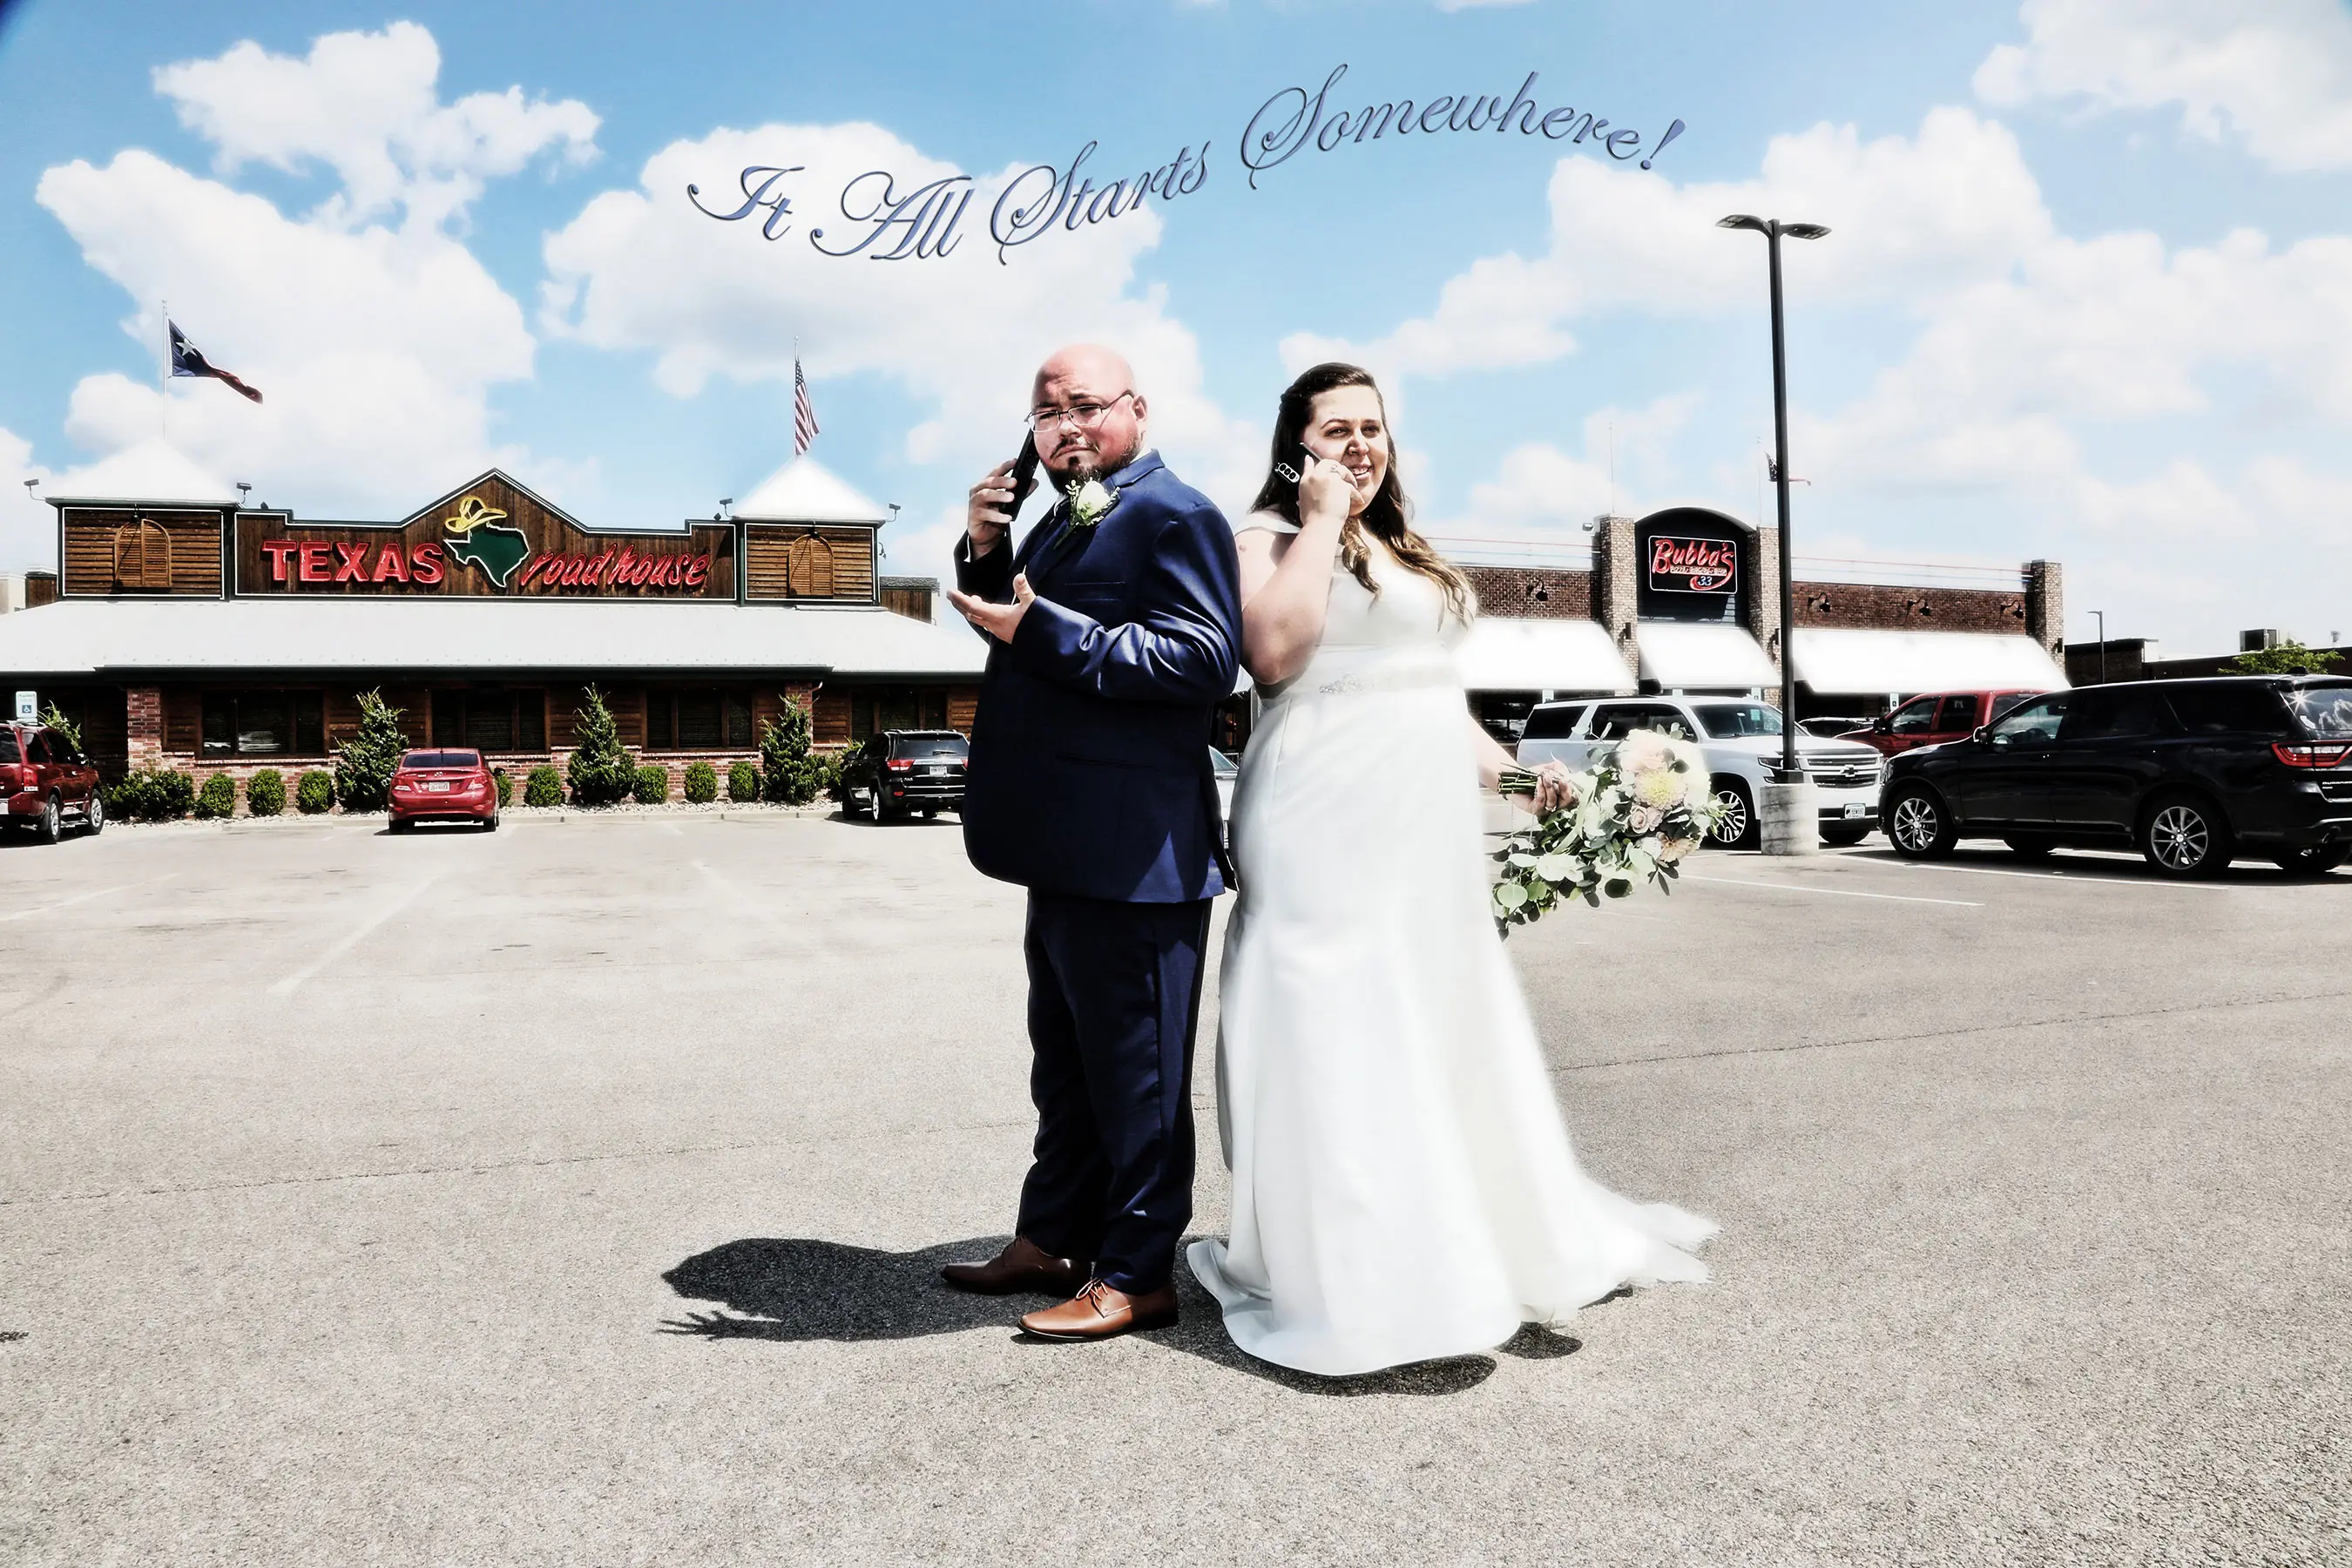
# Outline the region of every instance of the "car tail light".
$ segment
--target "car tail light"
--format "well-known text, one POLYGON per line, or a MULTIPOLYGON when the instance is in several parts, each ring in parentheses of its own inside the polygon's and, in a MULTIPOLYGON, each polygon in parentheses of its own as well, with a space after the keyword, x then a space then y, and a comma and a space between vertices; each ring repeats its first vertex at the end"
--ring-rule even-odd
POLYGON ((914 765, 912 760, 903 759, 888 759, 885 764, 889 771, 896 773, 911 771, 914 765))
POLYGON ((2273 742, 2272 749, 2279 761, 2289 767, 2307 769, 2326 769, 2340 766, 2352 752, 2352 744, 2321 744, 2273 742))

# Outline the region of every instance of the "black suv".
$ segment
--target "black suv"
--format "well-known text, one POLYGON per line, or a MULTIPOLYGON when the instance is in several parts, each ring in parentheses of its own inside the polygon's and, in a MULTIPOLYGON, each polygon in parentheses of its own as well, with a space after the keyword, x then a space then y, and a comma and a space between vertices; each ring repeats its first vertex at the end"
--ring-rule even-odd
POLYGON ((2352 854, 2352 679, 2261 676, 2112 684, 2050 694, 2021 703, 1966 739, 1894 758, 1881 799, 1880 823, 1897 852, 1912 858, 1948 856, 1958 837, 1999 837, 2021 856, 2039 856, 2060 845, 2119 848, 2134 843, 2160 872, 2180 877, 2217 874, 2236 855, 2269 858, 2286 869, 2317 873, 2332 869, 2352 854))
POLYGON ((845 815, 861 811, 875 824, 913 812, 929 817, 940 808, 961 809, 968 768, 969 742, 956 731, 892 731, 877 734, 856 747, 842 769, 839 791, 845 815))

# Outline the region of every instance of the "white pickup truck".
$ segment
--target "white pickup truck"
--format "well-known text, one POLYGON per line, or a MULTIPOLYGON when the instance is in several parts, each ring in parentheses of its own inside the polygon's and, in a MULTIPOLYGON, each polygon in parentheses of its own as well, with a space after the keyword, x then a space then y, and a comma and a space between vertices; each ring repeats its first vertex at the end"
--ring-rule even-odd
MULTIPOLYGON (((1698 744, 1711 772, 1716 800, 1726 808, 1714 841, 1727 847, 1751 847, 1757 839, 1756 799, 1782 752, 1782 718, 1778 710, 1757 701, 1727 698, 1643 697, 1545 703, 1532 710, 1515 755, 1528 768, 1555 758, 1574 770, 1585 766, 1590 751, 1636 730, 1656 730, 1698 744)), ((1818 792, 1822 837, 1827 844, 1843 847, 1858 843, 1876 826, 1876 807, 1884 761, 1874 748, 1853 742, 1799 737, 1799 761, 1818 792)))

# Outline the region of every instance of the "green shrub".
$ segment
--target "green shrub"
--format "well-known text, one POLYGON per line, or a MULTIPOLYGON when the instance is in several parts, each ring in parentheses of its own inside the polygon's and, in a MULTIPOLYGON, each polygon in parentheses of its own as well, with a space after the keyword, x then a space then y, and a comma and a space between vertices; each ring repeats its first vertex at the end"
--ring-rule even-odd
POLYGON ((526 777, 523 803, 528 806, 543 808, 562 805, 563 800, 563 784, 562 773, 552 764, 541 764, 534 767, 526 777))
POLYGON ((759 767, 748 759, 739 759, 732 763, 729 771, 727 791, 730 803, 746 804, 757 802, 761 797, 761 779, 759 767))
POLYGON ((614 719, 597 689, 591 685, 585 690, 585 702, 575 713, 577 747, 568 762, 568 782, 572 803, 583 806, 603 806, 617 804, 634 795, 637 774, 635 763, 619 741, 614 719))
POLYGON ((845 804, 848 800, 846 779, 852 760, 859 752, 860 746, 853 744, 819 755, 819 793, 827 798, 845 804))
POLYGON ((193 775, 177 770, 148 764, 133 770, 106 792, 106 813, 118 820, 165 821, 186 816, 195 805, 196 794, 193 775))
POLYGON ((305 815, 318 815, 330 811, 334 804, 334 782, 331 774, 324 770, 311 769, 302 772, 297 782, 296 803, 299 810, 305 815))
POLYGON ((2237 671, 2251 674, 2334 674, 2339 656, 2337 650, 2311 648, 2292 638, 2268 647, 2242 652, 2230 662, 2237 671))
POLYGON ((282 814, 286 804, 286 791, 282 773, 274 769, 265 768, 257 771, 247 779, 247 798, 249 814, 255 816, 273 816, 282 814))
POLYGON ((763 798, 772 803, 799 805, 814 800, 819 786, 821 764, 811 750, 809 720, 806 711, 787 697, 782 712, 763 724, 760 739, 763 798))
POLYGON ((709 804, 716 799, 719 787, 716 771, 709 762, 697 761, 687 766, 683 780, 684 799, 694 804, 709 804))
POLYGON ((236 784, 233 776, 226 773, 215 773, 205 779, 194 800, 194 815, 200 819, 223 819, 233 816, 236 798, 236 784))
POLYGON ((383 810, 387 805, 390 784, 407 745, 398 721, 403 710, 385 705, 379 693, 371 691, 358 697, 361 722, 358 733, 339 746, 334 769, 334 792, 347 812, 383 810))
POLYGON ((512 780, 507 770, 502 767, 492 769, 492 776, 498 806, 504 807, 511 804, 512 780))
POLYGON ((669 776, 667 768, 656 764, 644 764, 635 769, 632 796, 637 804, 649 805, 664 804, 668 796, 669 776))

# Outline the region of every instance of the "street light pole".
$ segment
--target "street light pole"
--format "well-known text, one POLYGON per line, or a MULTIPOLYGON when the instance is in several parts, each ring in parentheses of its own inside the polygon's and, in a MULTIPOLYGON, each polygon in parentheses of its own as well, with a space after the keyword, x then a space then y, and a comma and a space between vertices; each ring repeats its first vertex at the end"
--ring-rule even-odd
POLYGON ((1797 679, 1793 660, 1794 628, 1793 554, 1790 540, 1790 468, 1783 297, 1780 240, 1784 236, 1809 240, 1825 237, 1830 231, 1822 226, 1735 215, 1719 219, 1719 227, 1753 230, 1765 236, 1768 245, 1776 453, 1775 470, 1779 541, 1781 698, 1784 733, 1780 781, 1792 784, 1801 781, 1794 712, 1797 679))
POLYGON ((2099 684, 2107 684, 2107 648, 2104 627, 2104 611, 2090 611, 2097 620, 2099 643, 2099 684))

